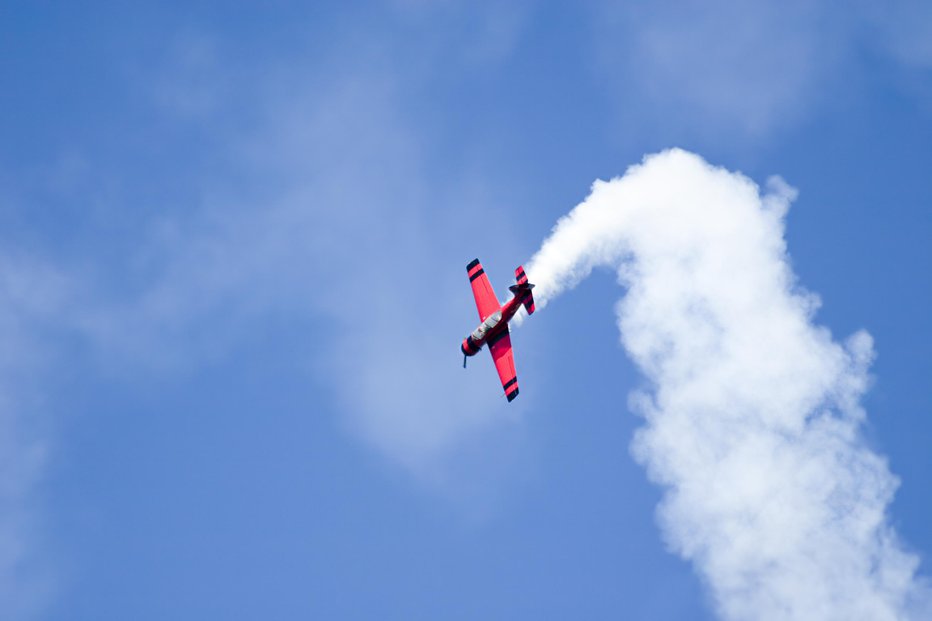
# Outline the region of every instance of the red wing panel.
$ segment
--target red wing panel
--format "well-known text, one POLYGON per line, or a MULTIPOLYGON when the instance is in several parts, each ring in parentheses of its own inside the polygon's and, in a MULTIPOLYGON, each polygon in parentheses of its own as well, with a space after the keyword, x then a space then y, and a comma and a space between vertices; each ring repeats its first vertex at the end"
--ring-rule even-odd
POLYGON ((467 265, 467 271, 481 321, 483 321, 491 314, 500 309, 500 305, 488 279, 478 259, 475 259, 467 265))
POLYGON ((503 330, 492 337, 488 340, 489 349, 509 403, 518 395, 518 386, 511 342, 507 324, 503 330))

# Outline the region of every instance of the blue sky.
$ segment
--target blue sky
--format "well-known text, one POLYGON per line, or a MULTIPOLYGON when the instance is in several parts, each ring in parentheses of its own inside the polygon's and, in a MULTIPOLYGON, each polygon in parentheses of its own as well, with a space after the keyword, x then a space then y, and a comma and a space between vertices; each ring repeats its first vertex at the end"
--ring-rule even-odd
POLYGON ((654 518, 661 494, 628 452, 639 418, 628 409, 628 394, 644 382, 620 345, 613 308, 623 293, 610 273, 598 272, 526 323, 514 337, 522 396, 509 406, 500 396, 494 370, 484 355, 461 370, 458 343, 476 321, 464 265, 478 255, 497 289, 536 251, 559 217, 585 198, 593 181, 621 175, 646 154, 677 145, 762 183, 776 173, 801 191, 787 218, 787 247, 800 283, 823 299, 817 320, 840 339, 864 327, 873 335, 877 352, 864 435, 900 479, 890 519, 929 576, 932 539, 929 328, 932 221, 932 12, 920 2, 852 3, 843 14, 828 2, 472 3, 419 1, 324 3, 138 3, 131 7, 14 1, 0 4, 0 462, 0 612, 12 619, 430 619, 715 619, 704 584, 686 563, 666 549, 654 518))

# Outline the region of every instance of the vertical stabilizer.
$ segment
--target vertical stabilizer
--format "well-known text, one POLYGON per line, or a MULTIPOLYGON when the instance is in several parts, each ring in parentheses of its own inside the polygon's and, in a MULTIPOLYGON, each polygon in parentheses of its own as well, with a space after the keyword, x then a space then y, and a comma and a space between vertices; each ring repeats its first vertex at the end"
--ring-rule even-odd
POLYGON ((534 313, 535 308, 534 301, 531 289, 532 289, 534 285, 529 283, 526 275, 524 271, 523 266, 519 266, 515 271, 516 281, 519 286, 526 285, 526 288, 522 287, 526 292, 524 295, 523 305, 529 315, 534 313))

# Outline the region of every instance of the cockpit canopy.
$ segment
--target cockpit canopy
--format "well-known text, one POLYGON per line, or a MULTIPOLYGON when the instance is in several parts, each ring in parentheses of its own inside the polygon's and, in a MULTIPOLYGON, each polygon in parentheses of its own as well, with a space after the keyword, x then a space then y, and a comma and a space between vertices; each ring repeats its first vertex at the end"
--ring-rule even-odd
POLYGON ((486 335, 498 325, 502 319, 502 315, 501 311, 496 311, 486 318, 471 335, 472 341, 482 341, 486 335))

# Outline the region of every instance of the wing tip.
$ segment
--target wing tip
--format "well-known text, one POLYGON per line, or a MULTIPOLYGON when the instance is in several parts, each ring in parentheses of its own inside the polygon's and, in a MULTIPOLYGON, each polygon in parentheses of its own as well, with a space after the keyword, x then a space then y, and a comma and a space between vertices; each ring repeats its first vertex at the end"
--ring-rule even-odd
POLYGON ((503 387, 506 393, 507 398, 508 402, 512 401, 518 396, 519 392, 519 388, 517 384, 517 378, 513 377, 512 379, 505 383, 503 387))
POLYGON ((478 258, 474 258, 467 266, 467 272, 470 271, 480 263, 478 258))

